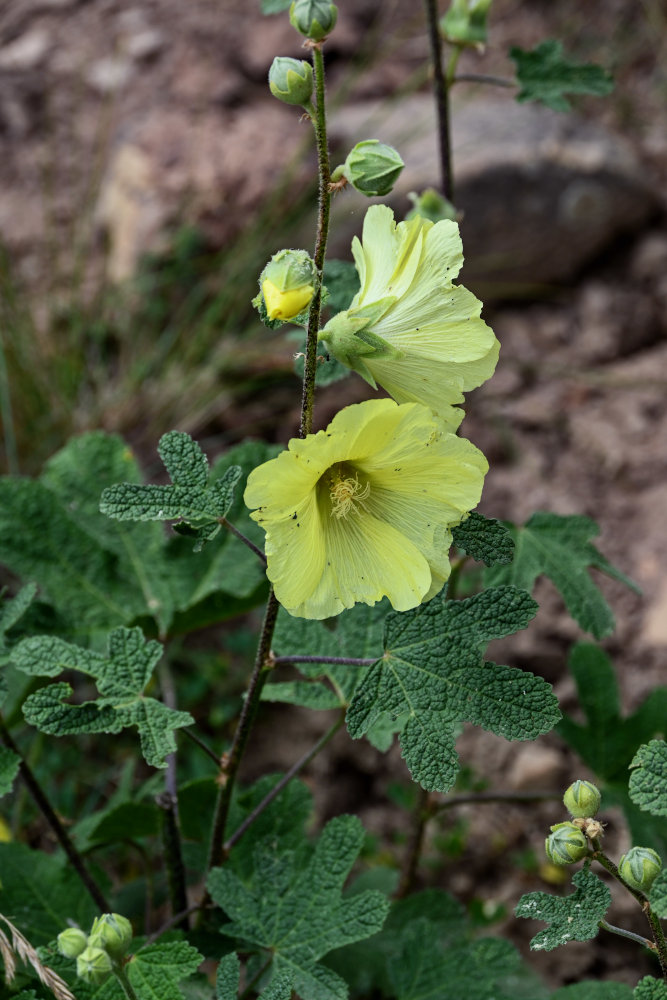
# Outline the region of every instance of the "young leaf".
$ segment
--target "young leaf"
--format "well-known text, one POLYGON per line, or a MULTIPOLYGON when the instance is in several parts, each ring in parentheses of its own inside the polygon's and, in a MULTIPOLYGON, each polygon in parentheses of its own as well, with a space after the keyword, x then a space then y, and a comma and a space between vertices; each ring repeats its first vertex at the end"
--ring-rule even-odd
POLYGON ((637 985, 632 995, 633 1000, 667 1000, 667 983, 663 980, 658 980, 650 976, 646 976, 641 979, 637 985))
POLYGON ((453 529, 452 534, 454 545, 476 560, 490 566, 497 564, 508 564, 512 561, 514 554, 514 541, 507 527, 497 520, 492 518, 487 518, 474 511, 469 514, 467 519, 453 529))
POLYGON ((20 761, 20 757, 13 751, 5 747, 0 747, 0 798, 10 792, 19 769, 20 761))
POLYGON ((656 878, 651 887, 650 892, 650 900, 651 906, 655 913, 662 919, 667 918, 667 868, 663 868, 656 878))
POLYGON ((667 816, 667 742, 663 740, 652 740, 646 745, 640 746, 629 766, 634 769, 630 777, 629 786, 629 793, 632 800, 642 809, 656 815, 667 816))
POLYGON ((208 461, 197 443, 185 433, 172 430, 160 439, 158 451, 173 483, 169 486, 118 483, 104 490, 100 504, 100 512, 118 520, 184 520, 187 526, 185 530, 197 538, 195 552, 220 531, 220 519, 225 518, 234 499, 234 490, 241 475, 241 469, 236 466, 229 467, 222 478, 209 484, 208 461))
POLYGON ((598 877, 585 869, 577 872, 572 880, 577 889, 567 897, 555 897, 543 892, 536 892, 522 896, 514 911, 516 916, 546 922, 549 926, 531 939, 530 946, 532 950, 551 950, 572 940, 585 941, 597 936, 599 921, 603 919, 611 902, 611 896, 608 888, 598 877))
POLYGON ((265 959, 271 957, 274 975, 285 974, 302 1000, 346 1000, 347 988, 341 977, 317 961, 331 950, 372 935, 381 928, 388 909, 388 900, 380 892, 366 891, 349 898, 342 897, 343 884, 362 846, 364 832, 359 820, 352 816, 339 816, 327 823, 308 861, 302 851, 290 852, 280 848, 276 837, 267 838, 254 852, 254 871, 242 881, 228 866, 212 870, 207 883, 212 898, 231 917, 231 923, 223 925, 225 934, 242 942, 243 950, 260 951, 265 959))
POLYGON ((456 724, 468 720, 508 739, 531 739, 551 729, 560 716, 555 698, 545 680, 518 669, 484 662, 482 654, 487 643, 526 627, 538 607, 528 594, 510 586, 487 590, 463 601, 434 600, 407 613, 390 613, 385 620, 385 655, 369 668, 356 688, 347 715, 348 730, 354 739, 362 735, 386 713, 396 718, 405 712, 406 721, 401 732, 402 751, 413 777, 429 790, 447 791, 451 786, 458 768, 454 745, 456 724))
POLYGON ((582 628, 599 639, 611 633, 614 627, 614 617, 606 601, 588 574, 589 566, 600 570, 638 591, 635 584, 611 565, 589 540, 600 532, 595 522, 586 517, 574 515, 563 516, 545 512, 536 512, 522 528, 508 527, 515 541, 515 556, 510 566, 497 565, 485 572, 486 585, 511 584, 531 592, 537 576, 546 573, 560 592, 570 613, 582 628))
POLYGON ((614 84, 612 77, 606 70, 594 64, 577 64, 564 57, 561 43, 555 40, 545 40, 530 52, 513 46, 509 53, 517 68, 517 78, 520 88, 516 99, 520 102, 539 101, 557 111, 571 111, 571 104, 564 95, 568 93, 605 96, 613 90, 614 84))
POLYGON ((173 941, 165 943, 157 943, 141 949, 131 957, 124 969, 137 996, 137 1000, 184 1000, 184 995, 177 985, 183 980, 195 972, 205 957, 184 941, 173 941))
POLYGON ((70 685, 63 682, 47 685, 26 699, 23 709, 26 720, 44 732, 53 735, 89 732, 119 733, 125 727, 136 725, 139 731, 142 751, 148 763, 156 767, 166 767, 165 756, 175 750, 174 729, 191 724, 193 720, 189 713, 173 710, 144 693, 162 652, 160 644, 154 641, 146 642, 140 629, 120 627, 109 634, 107 657, 50 636, 33 637, 21 641, 13 650, 12 661, 19 670, 35 676, 55 676, 65 669, 76 670, 94 677, 100 696, 97 700, 75 705, 66 702, 72 692, 70 685))

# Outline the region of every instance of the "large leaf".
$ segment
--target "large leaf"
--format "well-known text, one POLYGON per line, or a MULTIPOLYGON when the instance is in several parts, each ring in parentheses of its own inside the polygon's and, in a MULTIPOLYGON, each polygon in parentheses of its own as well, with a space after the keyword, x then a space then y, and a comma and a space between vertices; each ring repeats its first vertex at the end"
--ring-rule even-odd
POLYGON ((575 892, 565 897, 556 897, 543 892, 536 892, 522 896, 515 910, 515 916, 546 922, 549 926, 537 934, 529 943, 532 950, 552 950, 570 941, 585 941, 597 936, 600 922, 604 917, 611 902, 611 895, 606 885, 588 870, 580 870, 573 877, 573 882, 577 888, 575 892))
POLYGON ((160 644, 154 641, 146 642, 140 629, 120 627, 109 635, 107 656, 66 642, 53 636, 40 636, 22 640, 12 652, 12 661, 19 670, 34 676, 55 676, 68 669, 85 673, 95 680, 100 696, 97 700, 74 705, 66 702, 73 690, 69 684, 60 682, 41 688, 26 700, 23 707, 26 720, 44 732, 53 735, 102 732, 117 733, 129 726, 136 726, 139 730, 142 752, 148 763, 156 767, 166 767, 165 756, 175 750, 174 729, 192 724, 193 720, 189 713, 177 711, 146 695, 145 691, 162 652, 160 644))
POLYGON ((446 601, 438 597, 410 612, 388 614, 385 626, 385 652, 366 673, 355 690, 347 715, 348 730, 354 739, 362 735, 384 716, 403 719, 400 736, 403 753, 413 777, 429 790, 446 791, 452 786, 458 768, 454 742, 458 722, 470 721, 508 739, 526 740, 550 730, 561 716, 549 685, 541 678, 515 668, 483 661, 483 651, 490 640, 511 634, 527 625, 538 607, 527 593, 508 586, 488 590, 462 601, 446 601))
POLYGON ((515 553, 511 566, 497 565, 484 572, 487 585, 511 584, 531 592, 536 579, 543 574, 547 575, 559 590, 571 615, 585 631, 592 633, 598 639, 610 634, 614 627, 614 617, 601 592, 590 577, 589 568, 597 568, 637 591, 636 585, 608 562, 589 540, 599 533, 598 525, 589 518, 575 515, 563 516, 545 512, 536 512, 522 528, 508 526, 515 542, 515 553))

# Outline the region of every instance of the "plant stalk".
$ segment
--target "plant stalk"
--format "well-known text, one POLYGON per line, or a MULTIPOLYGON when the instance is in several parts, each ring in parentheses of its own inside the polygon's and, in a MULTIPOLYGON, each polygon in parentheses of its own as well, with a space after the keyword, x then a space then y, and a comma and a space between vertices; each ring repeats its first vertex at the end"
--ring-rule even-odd
POLYGON ((273 662, 274 666, 304 663, 314 663, 312 664, 324 663, 337 665, 358 666, 362 667, 371 665, 376 662, 377 658, 357 658, 335 657, 312 655, 295 655, 291 656, 274 657, 273 662))
MULTIPOLYGON (((181 913, 188 908, 185 872, 181 848, 181 842, 177 811, 177 799, 167 791, 156 797, 156 803, 161 810, 160 821, 160 829, 163 848, 163 855, 167 872, 167 876, 172 914, 181 913)), ((187 931, 188 926, 187 916, 183 916, 177 926, 181 929, 187 931)))
POLYGON ((223 526, 239 539, 245 545, 252 551, 254 552, 264 565, 266 565, 266 557, 263 551, 238 529, 224 517, 219 519, 222 526, 223 526))
POLYGON ((111 908, 103 893, 86 868, 83 859, 74 845, 42 789, 34 774, 25 760, 6 727, 4 721, 0 716, 0 737, 5 746, 20 757, 19 769, 21 776, 35 803, 47 822, 95 904, 103 914, 111 912, 111 908))
POLYGON ((119 983, 128 999, 129 1000, 138 1000, 137 996, 122 965, 118 963, 114 963, 113 970, 113 974, 119 983))
POLYGON ((634 932, 613 925, 602 919, 599 923, 599 927, 609 932, 633 941, 654 952, 657 950, 654 942, 634 932))
POLYGON ((438 26, 438 7, 437 0, 424 0, 427 26, 433 72, 433 86, 438 122, 438 139, 442 193, 448 201, 453 202, 453 187, 449 95, 449 89, 444 70, 441 39, 438 26))
POLYGON ((402 899, 412 891, 416 877, 417 869, 423 846, 424 836, 427 822, 433 815, 433 808, 430 793, 426 790, 420 787, 418 800, 413 817, 413 828, 411 833, 398 887, 396 893, 396 899, 402 899))

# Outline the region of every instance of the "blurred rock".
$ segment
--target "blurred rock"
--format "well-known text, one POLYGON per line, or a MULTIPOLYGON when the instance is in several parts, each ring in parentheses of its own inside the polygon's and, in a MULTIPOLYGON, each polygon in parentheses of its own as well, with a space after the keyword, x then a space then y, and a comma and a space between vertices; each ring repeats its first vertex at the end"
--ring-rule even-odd
POLYGON ((15 40, 0 49, 0 71, 19 71, 23 72, 35 69, 43 63, 52 45, 48 34, 44 29, 36 28, 23 34, 15 40))
MULTIPOLYGON (((486 299, 520 297, 553 284, 566 282, 624 233, 636 232, 662 207, 658 193, 651 188, 641 167, 628 144, 598 125, 536 105, 520 105, 510 99, 482 99, 456 104, 453 117, 453 159, 456 178, 455 202, 462 214, 461 228, 466 256, 465 281, 486 299)), ((407 192, 439 185, 440 167, 437 159, 435 115, 431 95, 424 94, 401 100, 392 107, 372 101, 352 106, 333 118, 329 134, 337 152, 334 163, 344 158, 349 147, 362 138, 376 138, 396 146, 407 164, 389 200, 399 218, 407 212, 407 192)), ((336 251, 345 252, 345 241, 360 228, 360 217, 370 202, 348 191, 340 195, 334 208, 334 230, 339 233, 336 251)))
POLYGON ((555 749, 538 744, 533 742, 530 746, 524 746, 518 749, 508 775, 508 788, 517 791, 540 791, 558 788, 562 782, 564 762, 563 754, 555 749))

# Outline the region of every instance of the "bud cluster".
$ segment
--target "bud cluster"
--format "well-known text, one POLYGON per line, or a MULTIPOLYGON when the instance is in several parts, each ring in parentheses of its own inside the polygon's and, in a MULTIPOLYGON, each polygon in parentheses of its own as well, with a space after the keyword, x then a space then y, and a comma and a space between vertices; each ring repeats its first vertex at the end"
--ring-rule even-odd
POLYGON ((114 970, 114 966, 121 962, 130 944, 133 934, 129 920, 120 914, 107 913, 95 919, 88 935, 79 928, 69 928, 60 933, 57 938, 58 949, 63 956, 76 960, 77 976, 84 981, 92 985, 100 985, 114 970))

